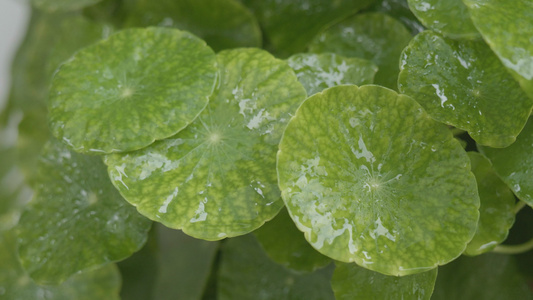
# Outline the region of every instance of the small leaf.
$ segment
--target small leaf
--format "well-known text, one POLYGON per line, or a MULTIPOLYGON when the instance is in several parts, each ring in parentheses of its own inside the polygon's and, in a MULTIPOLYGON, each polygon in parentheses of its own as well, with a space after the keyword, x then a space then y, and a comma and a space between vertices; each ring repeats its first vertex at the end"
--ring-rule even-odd
POLYGON ((85 7, 87 7, 95 4, 103 0, 31 0, 31 4, 37 8, 43 10, 47 12, 66 11, 70 11, 79 10, 85 7))
POLYGON ((422 273, 400 277, 383 275, 379 273, 362 268, 354 264, 336 262, 336 266, 331 283, 335 296, 337 300, 374 299, 386 300, 405 299, 425 299, 429 300, 432 294, 437 276, 437 268, 422 273))
POLYGON ((339 85, 348 84, 361 85, 373 83, 374 76, 378 69, 374 64, 366 60, 355 58, 346 58, 332 53, 322 54, 316 54, 303 53, 292 56, 286 60, 295 72, 300 82, 305 88, 308 95, 312 95, 327 88, 339 85))
POLYGON ((151 223, 139 214, 122 198, 109 181, 106 175, 105 166, 99 157, 84 156, 70 151, 60 142, 52 141, 45 146, 38 167, 34 198, 22 215, 18 225, 19 253, 22 265, 36 282, 44 284, 57 284, 65 280, 74 273, 126 258, 141 248, 146 241, 148 231, 151 223))
POLYGON ((461 0, 448 0, 444 1, 434 0, 408 0, 409 6, 414 15, 428 28, 446 36, 447 37, 457 39, 476 39, 480 37, 470 18, 467 8, 461 0))
POLYGON ((530 119, 514 143, 509 147, 501 149, 497 149, 478 145, 478 149, 491 161, 494 169, 498 175, 513 192, 517 197, 531 206, 533 206, 533 182, 531 179, 533 172, 533 156, 531 151, 533 143, 533 119, 530 119))
POLYGON ((301 231, 297 229, 292 220, 284 208, 276 217, 255 231, 254 233, 261 245, 270 259, 292 270, 303 272, 310 272, 323 267, 330 263, 331 259, 321 254, 311 247, 304 237, 301 231))
POLYGON ((16 252, 16 236, 11 232, 0 233, 0 298, 8 300, 18 300, 22 299, 41 300, 49 299, 60 300, 88 300, 101 299, 118 300, 121 281, 119 272, 115 265, 111 264, 101 268, 77 274, 74 275, 60 285, 56 286, 41 286, 34 282, 24 271, 18 260, 16 252))
POLYGON ((291 115, 305 98, 305 91, 288 65, 284 62, 276 59, 265 51, 257 49, 224 50, 218 54, 219 72, 219 82, 208 106, 194 122, 176 136, 156 143, 140 151, 106 156, 106 162, 111 179, 122 195, 144 215, 171 228, 180 229, 194 237, 209 240, 215 240, 245 234, 256 229, 275 216, 283 206, 277 185, 275 154, 283 131, 291 115))
POLYGON ((284 300, 295 299, 318 300, 335 300, 330 285, 331 272, 329 267, 309 274, 301 275, 292 272, 269 260, 253 236, 253 234, 228 240, 222 247, 222 260, 218 275, 218 300, 232 300, 236 299, 243 300, 269 299, 284 300))
POLYGON ((395 19, 385 14, 379 13, 365 13, 353 16, 329 28, 315 37, 309 48, 310 52, 317 53, 332 52, 349 57, 357 57, 369 60, 375 63, 379 69, 375 78, 375 83, 391 88, 396 89, 399 70, 398 63, 401 52, 409 42, 411 35, 405 26, 395 19))
POLYGON ((513 143, 525 124, 533 105, 533 101, 520 88, 518 84, 505 69, 487 45, 482 42, 456 41, 443 38, 434 32, 426 31, 416 36, 402 54, 401 71, 398 82, 400 92, 409 95, 419 102, 433 118, 444 123, 449 124, 461 129, 467 130, 472 138, 481 144, 496 147, 505 147, 513 143))
POLYGON ((470 162, 465 152, 445 126, 432 120, 413 99, 379 86, 340 86, 326 90, 307 99, 292 118, 279 145, 277 169, 282 197, 293 220, 316 250, 336 260, 351 262, 387 275, 407 275, 422 272, 451 261, 463 252, 475 232, 479 215, 479 201, 475 179, 470 170, 470 162))
POLYGON ((54 136, 70 145, 75 151, 85 153, 108 153, 135 150, 148 146, 156 140, 163 139, 175 134, 184 128, 204 109, 213 90, 216 78, 216 60, 213 51, 201 40, 189 33, 167 28, 146 28, 120 31, 105 40, 81 50, 70 60, 62 65, 53 78, 49 101, 50 123, 51 131, 54 136))

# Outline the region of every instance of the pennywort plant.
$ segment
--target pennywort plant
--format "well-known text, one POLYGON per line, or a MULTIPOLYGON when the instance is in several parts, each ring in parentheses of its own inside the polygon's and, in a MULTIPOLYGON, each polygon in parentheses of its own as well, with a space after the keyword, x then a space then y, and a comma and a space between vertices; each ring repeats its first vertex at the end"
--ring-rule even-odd
POLYGON ((0 164, 0 297, 7 299, 282 299, 531 299, 531 236, 533 195, 533 124, 528 121, 533 105, 533 6, 529 0, 374 0, 345 1, 161 0, 35 0, 27 35, 13 62, 13 84, 8 102, 1 116, 0 164))

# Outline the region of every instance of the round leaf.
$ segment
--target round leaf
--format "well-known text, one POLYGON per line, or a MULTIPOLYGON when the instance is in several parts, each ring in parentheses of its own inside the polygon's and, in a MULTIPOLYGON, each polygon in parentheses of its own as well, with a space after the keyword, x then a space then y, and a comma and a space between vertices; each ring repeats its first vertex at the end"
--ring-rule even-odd
POLYGON ((305 97, 305 91, 288 65, 284 62, 276 59, 265 51, 257 49, 224 50, 218 54, 219 74, 219 83, 208 106, 194 122, 176 136, 156 143, 139 151, 123 154, 110 155, 106 157, 110 177, 123 196, 144 215, 169 227, 179 229, 192 236, 208 240, 215 240, 244 234, 254 230, 276 215, 283 205, 279 192, 275 168, 275 155, 281 135, 291 115, 305 97))
POLYGON ((415 101, 408 97, 378 86, 338 86, 308 98, 298 110, 287 127, 279 147, 278 158, 278 177, 283 199, 293 220, 309 242, 320 252, 337 260, 356 263, 369 269, 388 275, 406 275, 421 272, 449 262, 463 252, 474 233, 477 225, 479 201, 475 179, 470 170, 470 162, 465 152, 445 126, 432 120, 415 101))
POLYGON ((148 146, 156 140, 166 138, 182 130, 205 108, 216 81, 216 60, 213 52, 205 43, 189 33, 167 28, 126 29, 105 40, 81 50, 70 60, 62 65, 53 78, 49 100, 50 126, 54 136, 70 145, 75 151, 85 153, 108 153, 135 150, 148 146))
POLYGON ((408 0, 409 6, 414 15, 427 27, 448 37, 460 39, 474 39, 480 37, 470 18, 467 8, 461 0, 448 0, 444 1, 434 0, 408 0))
POLYGON ((45 145, 38 167, 34 197, 30 205, 23 213, 18 224, 19 254, 22 265, 35 281, 42 284, 58 284, 77 272, 126 258, 141 248, 145 242, 151 222, 140 215, 120 196, 107 177, 105 166, 99 157, 81 155, 70 151, 60 142, 52 142, 45 145))
POLYGON ((465 250, 465 254, 470 255, 478 255, 489 251, 505 240, 512 225, 513 225, 515 217, 514 211, 515 201, 514 195, 495 173, 489 161, 480 154, 476 152, 469 152, 468 154, 471 161, 472 171, 476 177, 481 204, 480 209, 480 217, 476 233, 465 250))
POLYGON ((432 294, 437 276, 437 268, 426 272, 400 277, 385 275, 356 266, 358 265, 337 262, 331 283, 335 296, 337 300, 372 299, 390 300, 401 299, 424 299, 429 300, 432 294))
POLYGON ((48 12, 63 11, 68 11, 79 10, 85 7, 93 5, 103 0, 31 0, 31 4, 37 8, 48 12))
POLYGON ((349 57, 357 57, 369 60, 375 63, 379 69, 375 78, 375 83, 391 88, 396 89, 397 76, 399 71, 398 63, 401 52, 410 41, 411 35, 404 25, 395 19, 385 14, 379 13, 366 13, 356 15, 341 22, 329 28, 317 36, 310 45, 310 52, 317 53, 332 52, 349 57))
POLYGON ((306 90, 308 95, 312 95, 325 89, 331 87, 338 85, 349 84, 359 85, 368 84, 373 82, 374 76, 378 69, 372 62, 356 58, 346 58, 332 53, 322 54, 317 54, 301 53, 290 57, 287 61, 296 74, 300 82, 306 90))
POLYGON ((434 32, 426 31, 416 36, 402 54, 401 67, 398 83, 401 92, 411 96, 421 104, 431 116, 437 120, 468 131, 471 137, 481 144, 496 147, 505 147, 513 143, 525 124, 533 105, 533 101, 521 90, 519 85, 505 69, 487 45, 482 42, 456 41, 443 38, 434 32))

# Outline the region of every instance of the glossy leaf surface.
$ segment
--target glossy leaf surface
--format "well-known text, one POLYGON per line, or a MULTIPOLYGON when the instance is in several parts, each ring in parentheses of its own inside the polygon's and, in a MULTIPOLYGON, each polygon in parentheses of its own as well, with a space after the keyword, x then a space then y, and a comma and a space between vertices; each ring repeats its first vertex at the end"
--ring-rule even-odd
POLYGON ((409 6, 414 15, 427 27, 450 38, 461 39, 475 39, 480 37, 470 18, 467 8, 461 0, 448 0, 444 1, 434 0, 408 0, 409 6))
POLYGON ((106 156, 106 162, 111 179, 124 197, 144 215, 171 228, 180 229, 191 236, 208 240, 215 240, 244 234, 254 230, 275 216, 283 205, 279 192, 275 168, 275 155, 282 132, 290 117, 305 97, 305 91, 288 65, 284 62, 276 59, 265 51, 257 49, 236 49, 218 53, 219 83, 208 106, 194 122, 177 135, 135 152, 106 156))
POLYGON ((303 53, 291 56, 287 61, 296 74, 300 82, 306 90, 308 95, 312 95, 325 89, 331 87, 338 85, 348 84, 361 85, 373 83, 374 76, 378 69, 376 65, 369 61, 357 58, 346 58, 332 53, 320 54, 313 54, 303 53))
POLYGON ((533 181, 530 179, 533 174, 533 156, 531 151, 533 143, 533 120, 530 119, 514 144, 506 148, 498 149, 491 148, 478 145, 479 150, 491 161, 494 169, 499 176, 513 192, 517 197, 531 206, 533 206, 533 181))
POLYGON ((166 138, 182 130, 204 109, 213 90, 216 78, 216 60, 213 51, 201 40, 189 33, 175 29, 159 28, 123 30, 96 44, 83 49, 61 67, 53 79, 49 98, 50 128, 54 136, 70 145, 75 151, 86 153, 108 153, 134 150, 148 146, 156 140, 166 138))
POLYGON ((149 0, 126 0, 122 6, 121 11, 126 17, 124 25, 128 27, 136 27, 157 26, 172 27, 189 31, 202 38, 216 51, 228 48, 245 47, 261 47, 261 32, 256 19, 248 9, 236 0, 161 0, 157 1, 149 0))
POLYGON ((331 272, 329 267, 309 274, 301 275, 292 272, 273 262, 268 258, 252 235, 249 235, 229 240, 222 247, 222 259, 218 276, 218 300, 231 300, 236 299, 245 300, 270 299, 283 300, 296 299, 319 300, 335 300, 330 285, 331 272))
POLYGON ((401 277, 389 276, 365 269, 352 263, 345 263, 337 262, 331 283, 335 296, 337 300, 372 299, 388 300, 405 299, 425 299, 429 300, 432 294, 437 276, 437 268, 426 272, 401 277))
POLYGON ((411 39, 411 35, 404 25, 395 19, 385 14, 379 13, 366 13, 356 15, 340 22, 329 28, 315 37, 309 48, 311 52, 316 53, 332 52, 349 57, 357 57, 369 60, 375 63, 379 69, 375 77, 375 83, 391 88, 396 89, 400 55, 402 51, 411 39))
POLYGON ((101 299, 118 300, 121 281, 119 272, 115 265, 111 264, 98 269, 89 271, 74 275, 60 285, 56 286, 41 286, 35 283, 25 272, 19 262, 16 251, 16 237, 10 232, 0 233, 0 298, 7 300, 20 300, 24 299, 39 300, 51 299, 58 300, 70 300, 74 299, 85 300, 101 299))
POLYGON ((46 145, 39 163, 34 197, 30 205, 22 215, 18 225, 19 255, 23 266, 34 280, 43 284, 57 284, 64 281, 71 275, 82 270, 91 269, 110 262, 122 260, 140 249, 145 242, 151 222, 137 213, 119 194, 109 181, 104 164, 99 157, 85 156, 67 150, 65 145, 55 141, 46 145))
POLYGON ((504 66, 508 68, 531 98, 533 99, 533 44, 530 37, 533 36, 533 3, 529 0, 516 0, 512 1, 504 0, 463 0, 469 10, 470 15, 474 24, 483 37, 483 38, 500 59, 504 66))
POLYGON ((515 203, 515 198, 513 194, 507 186, 495 173, 489 161, 480 154, 476 152, 469 152, 468 154, 471 161, 472 171, 476 177, 481 204, 480 209, 480 217, 478 227, 475 235, 468 245, 465 254, 470 255, 478 255, 490 251, 497 245, 504 241, 508 234, 509 230, 514 223, 515 215, 514 211, 515 203))
POLYGON ((476 184, 467 155, 445 126, 432 120, 413 99, 380 86, 338 86, 308 98, 298 110, 288 126, 279 147, 277 168, 282 196, 292 218, 310 243, 320 252, 339 261, 354 262, 369 269, 389 275, 406 275, 422 272, 451 261, 463 251, 473 235, 477 226, 479 201, 476 184))
POLYGON ((402 54, 401 71, 398 82, 400 92, 409 95, 419 102, 434 119, 468 131, 471 137, 481 144, 496 147, 505 147, 513 143, 527 121, 533 102, 520 88, 518 84, 506 70, 487 45, 482 42, 455 41, 443 38, 434 32, 426 31, 416 36, 402 54))
POLYGON ((69 11, 78 10, 88 6, 93 5, 103 0, 31 0, 31 4, 37 8, 48 12, 65 11, 69 11))
POLYGON ((302 232, 298 230, 288 214, 286 209, 283 209, 276 217, 255 231, 254 233, 261 245, 270 259, 292 270, 304 272, 311 272, 317 269, 325 266, 331 262, 331 259, 321 254, 311 247, 311 246, 305 239, 302 232))

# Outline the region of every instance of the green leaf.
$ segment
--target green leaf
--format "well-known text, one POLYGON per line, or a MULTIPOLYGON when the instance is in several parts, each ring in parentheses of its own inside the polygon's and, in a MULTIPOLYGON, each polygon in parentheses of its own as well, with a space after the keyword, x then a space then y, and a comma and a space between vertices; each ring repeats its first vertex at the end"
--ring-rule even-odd
POLYGON ((158 26, 173 27, 191 32, 205 40, 211 47, 217 51, 228 48, 245 47, 261 47, 261 32, 257 21, 251 12, 239 2, 234 0, 161 0, 157 1, 149 0, 126 0, 121 7, 122 12, 126 17, 124 25, 128 27, 135 27, 158 26))
POLYGON ((270 259, 292 270, 303 272, 312 272, 329 264, 331 259, 321 254, 311 247, 302 234, 295 225, 285 209, 283 209, 274 219, 268 222, 263 226, 253 232, 270 259))
POLYGON ((357 57, 369 60, 375 63, 379 69, 375 78, 375 83, 391 88, 396 89, 397 75, 399 71, 398 63, 401 52, 410 41, 411 35, 404 25, 395 19, 385 14, 379 13, 366 13, 364 14, 359 14, 344 20, 316 36, 309 48, 310 52, 317 53, 332 52, 349 57, 357 57))
POLYGON ((308 98, 298 110, 287 127, 279 147, 277 169, 282 196, 292 218, 307 240, 320 252, 336 260, 351 262, 387 275, 407 275, 422 272, 451 261, 462 253, 475 232, 479 215, 479 200, 474 176, 470 171, 470 162, 465 152, 445 126, 432 120, 413 99, 380 86, 338 86, 308 98))
POLYGON ((0 298, 7 300, 19 300, 23 299, 40 300, 50 299, 59 300, 88 300, 101 299, 118 300, 121 281, 119 272, 115 265, 111 264, 101 268, 81 273, 74 275, 62 284, 57 286, 41 286, 34 282, 24 271, 18 260, 16 252, 16 236, 11 232, 0 233, 0 298))
POLYGON ((60 142, 54 141, 46 144, 38 166, 38 177, 33 200, 21 216, 18 226, 19 252, 22 265, 36 282, 44 284, 57 284, 64 281, 71 275, 82 270, 91 269, 110 262, 122 260, 141 248, 146 241, 151 222, 140 215, 122 198, 109 181, 106 175, 105 166, 99 157, 85 156, 70 151, 60 142))
POLYGON ((402 54, 401 65, 401 71, 398 82, 400 92, 410 95, 420 103, 432 117, 439 121, 468 131, 471 137, 481 144, 496 147, 505 147, 513 143, 525 124, 533 105, 533 100, 529 99, 509 73, 505 69, 487 45, 482 42, 456 41, 443 38, 434 32, 426 31, 416 36, 402 54))
POLYGON ((31 0, 31 4, 37 8, 43 10, 47 12, 66 11, 80 10, 81 9, 95 4, 103 0, 31 0))
POLYGON ((410 9, 408 5, 407 0, 380 0, 375 2, 369 9, 371 11, 376 11, 385 13, 397 19, 403 23, 410 30, 412 35, 415 35, 424 30, 425 28, 413 14, 410 9))
POLYGON ((533 44, 530 37, 533 36, 533 3, 529 0, 516 0, 512 1, 504 0, 462 0, 468 8, 472 21, 487 43, 500 59, 504 66, 508 68, 532 100, 533 98, 533 44))
POLYGON ((300 82, 305 88, 308 95, 312 95, 325 89, 331 87, 338 85, 348 84, 361 85, 373 83, 374 76, 378 69, 374 64, 366 60, 355 58, 346 58, 332 53, 318 54, 301 53, 293 56, 287 59, 288 63, 295 72, 300 82))
POLYGON ((292 272, 269 260, 253 236, 249 235, 228 240, 222 247, 222 262, 219 270, 218 285, 218 300, 231 300, 235 299, 244 300, 269 299, 284 300, 295 299, 318 300, 335 300, 330 285, 331 272, 330 268, 303 275, 292 272))
POLYGON ((374 0, 360 0, 356 1, 344 0, 331 1, 313 0, 287 0, 283 1, 275 0, 265 0, 261 1, 249 0, 240 0, 255 13, 265 33, 266 37, 280 55, 285 57, 298 52, 302 52, 312 39, 316 35, 329 26, 369 5, 374 0))
POLYGON ((533 119, 530 119, 515 142, 509 147, 501 149, 497 149, 478 145, 478 149, 491 161, 494 169, 498 175, 507 185, 517 197, 531 206, 533 206, 533 182, 530 177, 533 173, 533 155, 531 155, 531 148, 533 144, 533 119))
POLYGON ((81 50, 70 60, 62 65, 53 78, 49 99, 50 127, 54 136, 70 145, 75 151, 85 153, 106 153, 136 150, 147 146, 158 140, 172 136, 184 128, 205 108, 216 81, 216 60, 213 51, 201 40, 189 33, 175 29, 159 28, 125 30, 117 33, 105 40, 81 50))
POLYGON ((451 263, 440 268, 432 300, 467 299, 522 299, 524 300, 533 299, 531 292, 523 277, 518 272, 515 262, 511 256, 498 254, 486 254, 474 257, 467 257, 463 256, 451 263))
POLYGON ((437 270, 436 268, 429 271, 417 274, 400 277, 383 275, 379 273, 362 268, 354 264, 336 262, 336 266, 331 283, 336 299, 340 300, 369 299, 391 300, 400 299, 430 299, 435 283, 437 276, 437 270))
POLYGON ((144 215, 171 228, 180 229, 194 237, 209 240, 215 240, 244 234, 254 230, 275 216, 283 206, 277 185, 275 166, 275 155, 281 135, 291 115, 305 97, 305 91, 290 68, 285 62, 275 59, 265 51, 257 49, 224 50, 218 54, 219 74, 219 83, 208 106, 194 122, 176 136, 156 143, 140 151, 106 156, 106 162, 111 179, 122 195, 144 215))
POLYGON ((480 209, 480 217, 476 233, 465 250, 465 254, 470 255, 478 255, 489 251, 505 240, 514 221, 515 217, 514 209, 515 205, 515 199, 513 194, 495 173, 489 161, 480 154, 476 152, 468 152, 472 167, 472 171, 476 177, 481 204, 480 209))
POLYGON ((408 0, 409 6, 414 15, 428 28, 446 36, 450 38, 459 39, 474 39, 481 38, 477 30, 474 26, 470 18, 467 8, 461 0, 448 0, 444 1, 434 0, 408 0))

